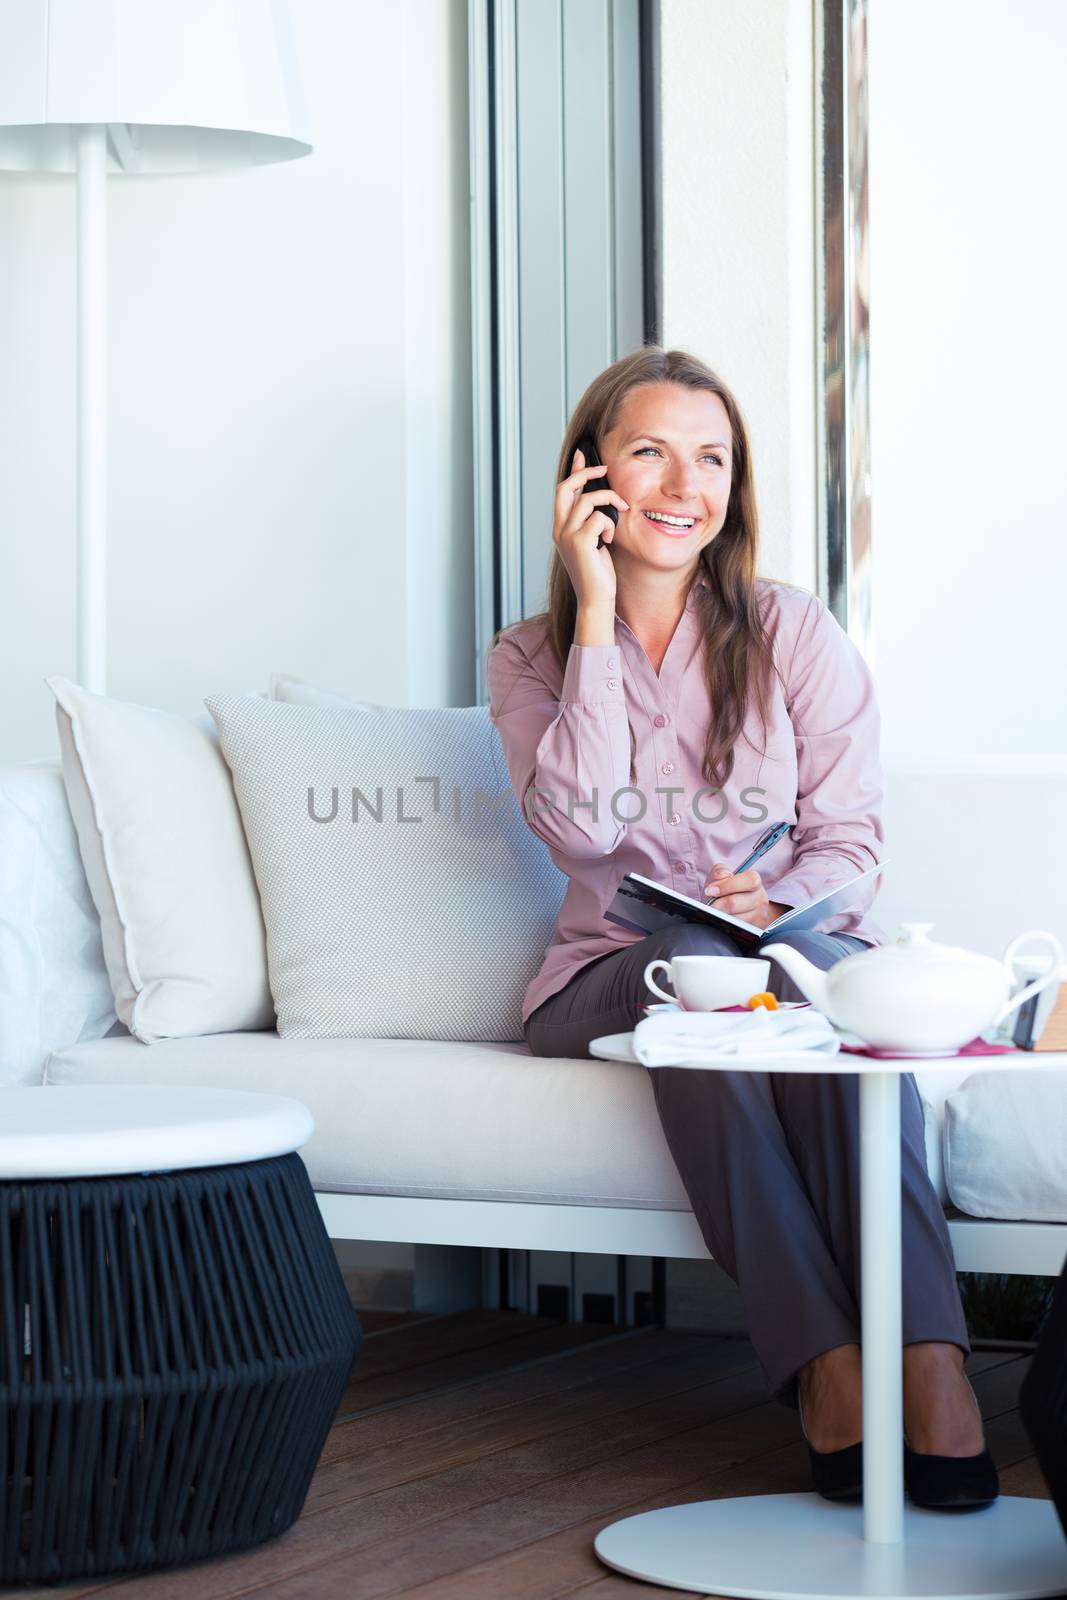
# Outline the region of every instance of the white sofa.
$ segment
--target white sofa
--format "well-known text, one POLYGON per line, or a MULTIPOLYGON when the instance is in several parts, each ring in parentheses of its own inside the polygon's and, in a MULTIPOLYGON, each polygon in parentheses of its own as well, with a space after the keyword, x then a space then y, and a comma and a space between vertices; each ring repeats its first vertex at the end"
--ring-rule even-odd
MULTIPOLYGON (((100 1037, 114 1020, 96 923, 57 766, 0 769, 0 1085, 37 1080, 49 1085, 153 1081, 257 1088, 294 1095, 311 1108, 317 1129, 304 1154, 329 1231, 334 1238, 661 1257, 706 1257, 707 1253, 660 1129, 645 1069, 593 1061, 532 1058, 525 1045, 352 1039, 282 1040, 273 1032, 224 1034, 144 1045, 125 1034, 100 1037), (77 985, 84 1022, 77 1037, 71 995, 77 985)), ((1000 956, 1010 937, 1027 928, 1047 928, 1067 938, 1067 760, 922 765, 888 761, 886 820, 891 860, 874 913, 888 933, 902 920, 929 920, 938 939, 1000 956), (1026 837, 1018 862, 989 858, 987 839, 1026 837)), ((1067 1081, 1028 1073, 1013 1080, 1015 1117, 1002 1115, 1003 1095, 984 1107, 970 1064, 951 1071, 917 1073, 926 1104, 929 1167, 950 1209, 950 1228, 960 1270, 1058 1274, 1067 1245, 1067 1081), (950 1203, 963 1193, 971 1215, 956 1215, 950 1203)))

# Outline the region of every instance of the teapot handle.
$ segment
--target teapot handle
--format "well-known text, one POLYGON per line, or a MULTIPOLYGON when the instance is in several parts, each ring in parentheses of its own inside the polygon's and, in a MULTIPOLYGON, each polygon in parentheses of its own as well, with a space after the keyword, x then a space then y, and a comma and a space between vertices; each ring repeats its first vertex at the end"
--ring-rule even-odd
POLYGON ((1052 959, 1046 972, 1008 1000, 995 1019, 993 1026, 997 1026, 1024 1002, 1058 979, 1064 960, 1064 953, 1060 941, 1053 933, 1033 929, 1014 938, 1005 951, 1003 963, 1008 973, 1010 981, 1013 976, 1013 963, 1021 945, 1033 940, 1044 941, 1052 953, 1052 959))

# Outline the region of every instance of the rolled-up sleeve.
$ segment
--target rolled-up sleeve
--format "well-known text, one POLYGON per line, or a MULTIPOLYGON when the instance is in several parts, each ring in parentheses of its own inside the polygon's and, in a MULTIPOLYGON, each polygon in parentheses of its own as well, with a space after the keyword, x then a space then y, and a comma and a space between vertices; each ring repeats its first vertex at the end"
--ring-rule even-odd
MULTIPOLYGON (((768 892, 773 900, 791 906, 804 906, 842 881, 881 862, 885 835, 882 820, 883 778, 880 757, 880 720, 873 677, 861 654, 822 602, 813 597, 804 614, 784 677, 787 705, 795 736, 798 777, 792 865, 768 892)), ((855 911, 868 909, 876 895, 879 879, 872 878, 857 896, 855 911)))
POLYGON ((489 653, 487 669, 491 721, 499 733, 515 794, 532 831, 549 846, 573 858, 591 859, 610 855, 626 834, 626 823, 615 816, 611 798, 629 784, 630 748, 622 657, 617 647, 571 645, 559 700, 516 640, 504 634, 489 653))

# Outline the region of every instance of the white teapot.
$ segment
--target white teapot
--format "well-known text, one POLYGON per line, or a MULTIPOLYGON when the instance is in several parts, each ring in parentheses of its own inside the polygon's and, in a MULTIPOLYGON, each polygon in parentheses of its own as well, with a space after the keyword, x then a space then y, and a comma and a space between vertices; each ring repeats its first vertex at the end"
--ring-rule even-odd
POLYGON ((985 1030, 995 1027, 1018 1006, 1059 977, 1064 954, 1060 941, 1051 933, 1031 930, 1010 942, 1002 961, 929 940, 930 923, 903 923, 896 943, 855 953, 823 972, 787 944, 771 942, 759 953, 779 963, 813 1005, 840 1029, 857 1035, 870 1047, 901 1055, 938 1056, 953 1053, 985 1030), (1046 971, 1009 1000, 1014 960, 1023 943, 1042 940, 1052 955, 1046 971))

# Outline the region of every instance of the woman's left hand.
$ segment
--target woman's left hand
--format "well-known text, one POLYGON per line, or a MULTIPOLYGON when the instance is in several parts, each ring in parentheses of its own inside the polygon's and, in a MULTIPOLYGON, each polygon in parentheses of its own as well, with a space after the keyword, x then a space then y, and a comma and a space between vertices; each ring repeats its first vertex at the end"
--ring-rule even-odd
POLYGON ((736 875, 723 863, 713 865, 704 887, 705 899, 727 913, 764 929, 779 916, 790 910, 788 906, 769 901, 758 870, 751 868, 736 875))

